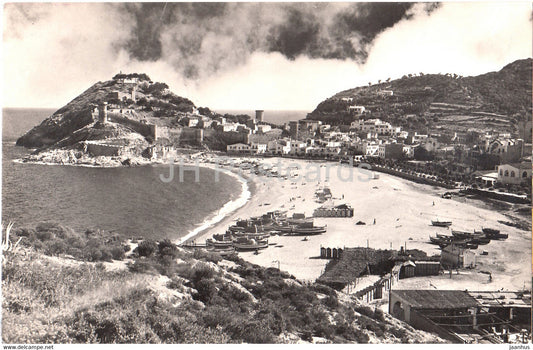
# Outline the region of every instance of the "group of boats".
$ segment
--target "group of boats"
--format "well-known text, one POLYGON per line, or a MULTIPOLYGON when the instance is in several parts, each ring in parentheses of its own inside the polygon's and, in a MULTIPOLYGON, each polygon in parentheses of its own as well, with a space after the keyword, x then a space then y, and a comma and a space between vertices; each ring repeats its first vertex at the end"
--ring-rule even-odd
POLYGON ((267 248, 269 245, 268 238, 272 235, 305 236, 318 235, 326 232, 326 226, 315 226, 314 222, 312 218, 307 218, 302 214, 294 214, 292 218, 287 218, 286 212, 274 211, 259 217, 254 217, 242 220, 237 220, 235 224, 231 225, 224 234, 216 234, 210 239, 206 239, 206 246, 221 253, 228 253, 234 251, 256 251, 267 248))
MULTIPOLYGON (((474 230, 474 232, 451 230, 451 235, 437 233, 436 236, 429 236, 430 243, 438 245, 442 248, 452 244, 458 247, 472 249, 476 249, 481 245, 486 245, 492 240, 500 240, 508 238, 508 234, 501 233, 500 230, 489 228, 483 228, 482 231, 478 231, 474 230)), ((451 226, 451 222, 439 222, 436 224, 432 221, 433 226, 447 227, 451 226)))

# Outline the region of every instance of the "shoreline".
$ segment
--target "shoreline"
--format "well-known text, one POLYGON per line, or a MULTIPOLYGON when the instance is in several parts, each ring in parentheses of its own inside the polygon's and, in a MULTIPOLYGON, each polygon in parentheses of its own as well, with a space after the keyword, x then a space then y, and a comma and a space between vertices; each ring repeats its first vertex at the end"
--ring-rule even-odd
MULTIPOLYGON (((321 235, 309 236, 307 240, 292 236, 269 236, 269 247, 256 254, 252 252, 239 252, 240 257, 252 263, 267 267, 279 267, 301 280, 312 281, 321 275, 328 260, 318 259, 321 247, 362 247, 367 245, 375 249, 399 249, 402 245, 410 249, 420 249, 429 255, 440 254, 440 249, 428 243, 428 236, 450 231, 431 226, 431 219, 453 220, 453 230, 474 230, 484 227, 493 227, 509 234, 509 239, 504 241, 494 241, 474 251, 479 267, 473 272, 477 276, 480 270, 490 270, 493 277, 492 283, 488 284, 480 277, 463 286, 468 289, 505 288, 521 285, 526 280, 530 258, 530 251, 524 251, 523 246, 531 246, 531 236, 525 231, 502 224, 500 220, 507 220, 505 210, 492 209, 484 199, 464 197, 449 200, 441 198, 443 188, 414 182, 389 174, 385 174, 368 182, 354 180, 348 183, 338 176, 339 163, 331 166, 332 175, 329 181, 303 183, 267 177, 265 182, 252 175, 250 180, 257 184, 257 190, 247 203, 210 228, 198 233, 196 240, 200 243, 214 234, 223 232, 237 219, 261 215, 272 210, 287 210, 288 217, 294 213, 303 213, 307 216, 312 216, 314 209, 322 205, 315 201, 315 191, 325 185, 331 188, 335 205, 346 203, 354 208, 354 216, 350 218, 314 218, 315 225, 327 225, 328 231, 321 235), (357 221, 367 222, 362 226, 355 225, 357 221), (481 255, 486 250, 489 255, 481 255), (372 224, 375 218, 378 223, 372 224)), ((240 161, 255 160, 274 163, 279 159, 244 158, 238 157, 240 161)), ((324 172, 328 169, 323 162, 311 162, 324 172)), ((286 165, 296 160, 279 158, 286 165)), ((304 169, 307 161, 297 161, 304 169)))
POLYGON ((208 215, 202 223, 184 236, 176 240, 175 244, 179 245, 193 241, 202 236, 202 234, 240 209, 246 206, 249 201, 253 199, 254 193, 254 187, 253 182, 249 180, 249 178, 241 176, 228 169, 217 168, 211 164, 205 163, 200 163, 200 167, 208 168, 214 171, 220 171, 227 175, 236 179, 241 185, 241 193, 236 199, 226 202, 220 209, 208 215))
MULTIPOLYGON (((254 195, 255 185, 248 176, 242 176, 238 174, 234 170, 217 167, 215 165, 205 162, 194 163, 189 159, 185 159, 184 166, 197 166, 215 171, 219 171, 237 180, 241 187, 240 193, 235 199, 231 199, 218 209, 205 216, 203 221, 198 224, 192 229, 189 230, 187 234, 181 237, 174 239, 174 243, 178 245, 193 241, 205 231, 209 229, 235 212, 246 205, 254 195)), ((67 166, 93 168, 103 168, 101 169, 129 167, 119 163, 115 164, 96 165, 75 163, 65 163, 38 161, 33 160, 24 162, 24 158, 12 159, 12 162, 19 164, 45 165, 52 166, 67 166)), ((152 160, 132 165, 131 167, 154 166, 161 166, 169 163, 164 160, 152 160)), ((111 159, 106 159, 106 161, 115 161, 111 159)))

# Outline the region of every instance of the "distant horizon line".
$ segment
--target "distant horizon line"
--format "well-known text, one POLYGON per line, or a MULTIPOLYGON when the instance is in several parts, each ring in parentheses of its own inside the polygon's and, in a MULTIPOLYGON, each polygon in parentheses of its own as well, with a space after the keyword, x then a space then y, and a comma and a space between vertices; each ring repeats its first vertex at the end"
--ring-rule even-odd
MULTIPOLYGON (((59 109, 63 107, 34 107, 14 106, 2 106, 2 109, 54 109, 58 110, 59 109)), ((216 110, 225 111, 252 111, 259 110, 256 108, 214 108, 206 107, 208 108, 212 111, 218 111, 216 110)), ((266 109, 264 108, 260 110, 262 110, 266 112, 271 111, 287 111, 302 112, 306 112, 310 113, 308 109, 266 109)), ((198 107, 196 108, 200 108, 202 107, 198 107)))

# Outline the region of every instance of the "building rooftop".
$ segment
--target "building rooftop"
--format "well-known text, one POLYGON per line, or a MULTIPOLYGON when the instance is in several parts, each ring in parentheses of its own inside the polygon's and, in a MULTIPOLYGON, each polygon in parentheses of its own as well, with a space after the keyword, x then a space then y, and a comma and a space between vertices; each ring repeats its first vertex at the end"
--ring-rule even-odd
POLYGON ((413 308, 428 309, 446 309, 467 308, 480 306, 480 303, 467 292, 466 291, 452 290, 393 290, 394 293, 409 303, 413 308))

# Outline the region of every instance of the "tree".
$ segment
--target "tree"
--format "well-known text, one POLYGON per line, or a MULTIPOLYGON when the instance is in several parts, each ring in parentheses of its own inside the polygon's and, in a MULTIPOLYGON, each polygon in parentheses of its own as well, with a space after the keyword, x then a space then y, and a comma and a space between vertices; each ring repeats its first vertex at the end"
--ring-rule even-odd
POLYGON ((143 110, 144 110, 147 105, 148 107, 148 102, 146 98, 144 97, 141 98, 136 101, 137 105, 141 106, 143 110))

